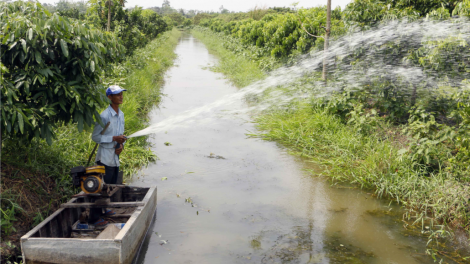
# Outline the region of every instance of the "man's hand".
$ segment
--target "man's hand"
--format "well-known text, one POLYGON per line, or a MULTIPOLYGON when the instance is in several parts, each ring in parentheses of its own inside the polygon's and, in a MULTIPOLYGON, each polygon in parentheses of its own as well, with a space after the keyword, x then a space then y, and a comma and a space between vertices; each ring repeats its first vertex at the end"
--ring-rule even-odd
POLYGON ((120 147, 115 149, 115 153, 118 155, 120 155, 123 149, 123 145, 121 143, 120 147))
POLYGON ((125 135, 121 135, 119 136, 113 136, 113 141, 117 141, 115 142, 122 144, 126 141, 126 139, 125 135))

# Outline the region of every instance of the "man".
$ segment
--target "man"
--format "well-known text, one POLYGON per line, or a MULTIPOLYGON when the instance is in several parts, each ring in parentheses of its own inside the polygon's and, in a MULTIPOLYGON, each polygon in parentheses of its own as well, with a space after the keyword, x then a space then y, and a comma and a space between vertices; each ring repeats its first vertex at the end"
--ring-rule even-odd
MULTIPOLYGON (((119 162, 119 155, 121 154, 126 138, 124 135, 124 113, 119 109, 119 105, 123 103, 123 92, 127 90, 115 85, 113 85, 106 89, 106 95, 112 103, 100 114, 102 123, 106 125, 109 121, 110 124, 102 136, 101 133, 104 128, 97 121, 92 136, 92 140, 99 144, 99 146, 95 160, 97 164, 105 167, 105 171, 104 182, 108 184, 117 184, 120 163, 119 162)), ((90 210, 89 222, 99 226, 106 225, 107 221, 99 218, 102 212, 101 209, 95 209, 90 210)), ((104 215, 111 215, 115 213, 108 209, 104 215)))
POLYGON ((99 146, 95 160, 98 165, 105 166, 105 172, 106 170, 104 181, 109 184, 116 184, 118 176, 120 163, 119 162, 119 155, 121 154, 126 138, 124 135, 124 113, 119 109, 119 105, 123 103, 123 91, 128 91, 116 85, 112 85, 106 91, 106 95, 112 103, 100 115, 103 124, 111 123, 103 135, 100 134, 104 128, 97 122, 92 135, 92 140, 99 144, 99 146))

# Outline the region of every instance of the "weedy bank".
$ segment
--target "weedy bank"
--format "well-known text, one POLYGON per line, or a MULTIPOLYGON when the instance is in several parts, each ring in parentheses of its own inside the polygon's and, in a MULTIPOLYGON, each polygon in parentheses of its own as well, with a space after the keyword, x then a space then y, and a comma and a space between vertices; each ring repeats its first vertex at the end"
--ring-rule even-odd
MULTIPOLYGON (((78 132, 75 124, 62 123, 56 130, 56 136, 51 146, 44 140, 35 138, 29 143, 19 140, 5 138, 2 142, 2 180, 1 184, 2 192, 1 222, 2 228, 2 261, 13 260, 20 252, 19 239, 23 234, 36 225, 56 209, 59 204, 69 199, 78 190, 73 190, 69 173, 71 167, 85 165, 95 144, 91 139, 92 128, 85 125, 83 133, 78 132)), ((112 84, 118 84, 129 90, 124 95, 124 103, 121 108, 125 116, 125 134, 131 134, 145 127, 147 123, 147 115, 151 108, 158 104, 160 99, 160 88, 162 84, 164 71, 172 65, 176 55, 173 51, 180 35, 180 31, 174 29, 163 34, 143 48, 136 50, 133 55, 123 62, 112 66, 112 70, 103 81, 105 86, 112 84)), ((157 157, 150 150, 145 137, 129 139, 121 156, 121 168, 125 173, 125 179, 129 179, 133 173, 150 162, 155 161, 157 157)))

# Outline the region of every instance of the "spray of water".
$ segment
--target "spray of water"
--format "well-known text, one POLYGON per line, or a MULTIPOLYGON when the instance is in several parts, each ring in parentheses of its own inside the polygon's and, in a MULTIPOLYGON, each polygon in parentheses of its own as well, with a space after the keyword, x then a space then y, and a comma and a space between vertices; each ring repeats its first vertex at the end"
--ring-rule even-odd
MULTIPOLYGON (((424 53, 436 47, 436 41, 447 40, 463 45, 470 42, 470 21, 461 19, 436 22, 423 20, 413 22, 399 21, 391 22, 371 30, 353 32, 334 41, 327 55, 320 51, 305 55, 295 65, 279 68, 270 73, 265 79, 255 82, 233 94, 228 95, 210 104, 190 110, 178 115, 170 117, 133 134, 128 137, 136 137, 170 130, 179 127, 185 127, 197 121, 198 124, 209 116, 215 114, 222 108, 250 97, 262 96, 266 91, 270 89, 269 97, 258 104, 248 107, 242 111, 261 111, 274 105, 279 106, 295 100, 311 97, 327 97, 334 92, 348 90, 360 90, 375 81, 388 82, 396 90, 400 90, 404 93, 412 93, 412 89, 437 89, 444 80, 447 86, 458 87, 464 78, 469 78, 469 73, 450 74, 430 68, 417 66, 409 61, 410 51, 420 51, 424 53), (311 76, 319 71, 325 56, 329 62, 330 81, 326 84, 320 81, 301 82, 302 89, 298 89, 293 92, 285 93, 286 89, 274 90, 270 88, 276 87, 288 87, 300 86, 299 82, 307 76, 311 76)), ((458 49, 443 49, 439 55, 444 59, 449 69, 455 70, 462 61, 469 61, 469 51, 457 55, 458 49)))

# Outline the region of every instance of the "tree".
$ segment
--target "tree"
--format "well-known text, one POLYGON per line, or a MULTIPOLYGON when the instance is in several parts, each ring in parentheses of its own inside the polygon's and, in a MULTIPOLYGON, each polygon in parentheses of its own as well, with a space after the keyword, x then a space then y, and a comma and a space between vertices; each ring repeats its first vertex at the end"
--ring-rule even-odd
POLYGON ((162 4, 162 9, 165 8, 170 8, 171 6, 170 5, 170 1, 168 0, 164 0, 162 4))
MULTIPOLYGON (((113 5, 113 1, 112 0, 108 0, 107 2, 108 8, 108 20, 107 29, 108 33, 110 31, 111 17, 111 6, 113 5)), ((124 0, 119 0, 120 5, 121 5, 123 8, 126 1, 124 0)))
POLYGON ((186 16, 189 18, 191 18, 195 16, 199 13, 197 10, 189 10, 186 12, 186 16))
POLYGON ((192 21, 193 20, 189 19, 186 18, 183 22, 183 26, 188 27, 192 25, 192 21))
POLYGON ((224 8, 222 4, 219 9, 219 11, 221 14, 225 14, 231 12, 229 10, 224 8))
MULTIPOLYGON (((3 75, 4 73, 8 73, 8 69, 0 62, 0 86, 3 86, 5 82, 4 81, 3 75)), ((3 138, 3 132, 4 128, 1 124, 0 127, 0 153, 2 152, 3 138)))
POLYGON ((170 5, 170 1, 168 0, 164 0, 162 4, 162 9, 161 7, 162 13, 160 14, 165 15, 172 13, 174 13, 177 11, 173 9, 170 5))
MULTIPOLYGON (((162 17, 150 9, 143 10, 142 7, 137 7, 124 9, 119 0, 113 0, 114 4, 111 10, 112 17, 111 18, 112 22, 110 26, 110 31, 114 31, 117 37, 119 37, 126 49, 127 55, 132 54, 135 49, 144 46, 159 34, 171 28, 172 24, 168 24, 162 17)), ((107 30, 107 26, 108 20, 105 15, 106 8, 105 4, 108 0, 104 1, 98 0, 89 0, 89 8, 87 12, 87 21, 102 29, 107 30)))
POLYGON ((53 9, 54 13, 56 11, 58 12, 60 16, 64 16, 76 19, 84 19, 85 17, 86 12, 87 8, 87 3, 84 1, 80 1, 74 2, 66 0, 60 0, 53 9))
POLYGON ((104 103, 104 88, 101 84, 100 77, 110 63, 121 60, 124 56, 125 52, 123 47, 113 35, 91 28, 85 23, 75 20, 71 21, 55 13, 51 14, 38 3, 17 1, 12 3, 0 3, 0 30, 6 33, 0 46, 1 54, 1 118, 1 137, 14 137, 26 140, 33 138, 45 138, 50 145, 54 136, 54 128, 58 122, 76 122, 79 131, 83 130, 84 126, 91 126, 94 122, 93 116, 99 121, 99 115, 97 111, 104 103))
POLYGON ((186 17, 184 17, 179 13, 173 13, 166 15, 173 21, 175 26, 178 25, 182 25, 183 21, 184 23, 185 18, 186 17))
POLYGON ((147 9, 152 10, 161 15, 162 13, 162 9, 159 7, 151 7, 147 9))
POLYGON ((193 21, 194 25, 199 25, 201 21, 205 19, 209 19, 213 17, 212 15, 205 13, 198 13, 195 17, 194 15, 193 21))

